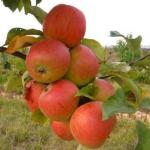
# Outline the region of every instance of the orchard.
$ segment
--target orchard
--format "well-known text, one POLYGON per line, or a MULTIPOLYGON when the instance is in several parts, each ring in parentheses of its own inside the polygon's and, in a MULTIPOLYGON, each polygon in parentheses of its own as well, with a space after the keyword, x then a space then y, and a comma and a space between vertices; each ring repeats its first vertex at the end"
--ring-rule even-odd
MULTIPOLYGON (((41 1, 36 0, 36 6, 32 6, 30 1, 22 0, 21 6, 19 2, 3 0, 3 5, 14 11, 24 8, 26 14, 32 14, 39 22, 41 24, 42 30, 35 29, 13 28, 8 32, 6 41, 3 46, 0 47, 0 52, 21 58, 25 65, 23 70, 18 77, 22 82, 24 100, 28 109, 32 114, 33 121, 43 124, 49 121, 49 125, 53 133, 59 138, 69 142, 73 140, 77 142, 79 145, 77 149, 96 148, 100 148, 109 137, 116 126, 118 120, 117 115, 123 113, 134 114, 138 111, 149 113, 150 107, 150 94, 149 89, 144 87, 141 83, 142 77, 149 73, 150 68, 146 67, 146 73, 142 74, 141 68, 144 66, 149 66, 150 53, 144 53, 141 48, 142 36, 135 37, 123 35, 117 31, 111 31, 109 36, 123 38, 125 41, 120 44, 125 50, 121 52, 118 49, 119 46, 114 47, 115 51, 120 56, 120 60, 114 61, 109 58, 108 50, 103 47, 98 41, 85 37, 87 22, 86 17, 81 10, 73 6, 65 4, 59 4, 53 7, 48 13, 39 7, 37 6, 41 1), (123 55, 126 51, 127 55, 123 55)), ((150 130, 143 121, 135 120, 137 125, 138 142, 134 150, 150 150, 150 130)), ((6 59, 4 59, 5 63, 5 67, 9 70, 6 59)), ((146 76, 147 79, 146 84, 150 84, 150 82, 146 76)))

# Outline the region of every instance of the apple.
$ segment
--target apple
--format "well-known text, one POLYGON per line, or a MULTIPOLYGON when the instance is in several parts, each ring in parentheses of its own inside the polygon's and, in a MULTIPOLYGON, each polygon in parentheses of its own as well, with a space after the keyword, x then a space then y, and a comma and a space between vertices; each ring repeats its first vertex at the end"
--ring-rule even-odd
POLYGON ((68 47, 72 47, 79 44, 85 33, 86 27, 86 22, 84 14, 78 9, 72 6, 64 4, 60 4, 52 8, 52 9, 45 18, 43 25, 43 32, 45 36, 45 37, 50 38, 56 39, 61 41, 67 45, 68 47))
POLYGON ((61 42, 57 40, 47 39, 39 42, 38 42, 32 46, 26 58, 26 66, 30 76, 35 80, 39 82, 46 83, 50 83, 59 79, 62 78, 68 69, 70 61, 70 56, 69 49, 61 42))
POLYGON ((51 127, 54 133, 59 137, 64 140, 65 140, 69 141, 74 139, 70 131, 69 122, 54 121, 52 121, 51 127))
POLYGON ((104 101, 108 99, 110 97, 115 94, 115 89, 111 83, 106 80, 102 79, 96 79, 94 83, 96 88, 95 92, 93 94, 93 99, 96 100, 104 101))
POLYGON ((62 79, 55 82, 54 82, 48 86, 47 91, 43 91, 40 97, 39 102, 39 107, 42 112, 49 118, 52 120, 57 120, 55 121, 64 120, 68 120, 71 116, 72 114, 75 110, 78 105, 79 101, 79 97, 76 96, 76 94, 78 91, 78 90, 77 86, 70 81, 62 79))
POLYGON ((38 109, 39 109, 38 101, 40 96, 40 95, 44 89, 45 87, 45 85, 38 83, 32 80, 31 80, 26 84, 25 89, 25 93, 24 97, 27 103, 27 105, 30 111, 33 112, 34 112, 38 109))
POLYGON ((79 45, 75 47, 70 51, 71 59, 70 65, 68 70, 65 76, 68 80, 70 80, 76 84, 76 85, 81 86, 82 86, 88 83, 95 78, 96 75, 98 71, 99 67, 100 66, 97 58, 90 48, 87 47, 83 45, 79 45))
POLYGON ((77 108, 75 112, 73 114, 70 121, 70 129, 73 136, 79 143, 89 148, 97 148, 101 146, 105 141, 108 137, 112 130, 116 124, 116 118, 117 117, 113 116, 107 120, 102 120, 102 103, 97 101, 93 101, 95 102, 90 102, 83 105, 77 108))

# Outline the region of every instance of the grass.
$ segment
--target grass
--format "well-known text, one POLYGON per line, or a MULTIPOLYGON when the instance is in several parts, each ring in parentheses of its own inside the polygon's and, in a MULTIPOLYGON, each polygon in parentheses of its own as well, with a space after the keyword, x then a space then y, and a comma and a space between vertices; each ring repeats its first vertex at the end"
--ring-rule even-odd
MULTIPOLYGON (((70 142, 65 142, 60 139, 57 137, 51 132, 49 122, 46 123, 42 125, 36 123, 31 120, 31 114, 28 110, 23 100, 8 100, 4 98, 0 98, 0 150, 76 150, 78 144, 74 141, 70 142)), ((137 136, 135 130, 135 124, 133 120, 121 120, 123 121, 118 121, 117 127, 115 128, 110 136, 102 147, 96 150, 134 150, 134 148, 137 142, 137 136)))

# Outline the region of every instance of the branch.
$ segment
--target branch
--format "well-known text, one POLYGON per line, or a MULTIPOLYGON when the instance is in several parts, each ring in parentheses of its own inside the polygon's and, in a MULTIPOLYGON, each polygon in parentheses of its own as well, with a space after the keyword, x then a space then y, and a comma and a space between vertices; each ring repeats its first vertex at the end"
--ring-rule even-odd
POLYGON ((148 54, 134 61, 128 64, 131 66, 138 62, 143 60, 149 57, 150 57, 150 53, 148 53, 148 54))
MULTIPOLYGON (((26 56, 25 54, 18 52, 14 52, 16 53, 10 54, 12 55, 20 58, 25 60, 26 56)), ((4 51, 8 48, 4 47, 0 47, 0 52, 6 52, 4 51)))

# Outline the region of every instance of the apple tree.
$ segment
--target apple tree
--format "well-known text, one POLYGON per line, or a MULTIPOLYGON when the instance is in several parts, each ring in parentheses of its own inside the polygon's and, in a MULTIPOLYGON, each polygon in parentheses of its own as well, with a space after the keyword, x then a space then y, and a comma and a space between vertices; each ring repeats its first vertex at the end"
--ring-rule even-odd
MULTIPOLYGON (((52 129, 56 135, 64 140, 76 140, 79 144, 78 149, 85 149, 82 145, 89 148, 98 148, 103 144, 117 123, 116 117, 118 113, 124 113, 133 114, 137 111, 145 111, 149 112, 150 108, 150 98, 149 94, 142 94, 146 91, 141 84, 143 75, 145 79, 144 83, 149 83, 150 68, 149 63, 150 53, 145 54, 141 48, 142 37, 140 36, 133 38, 132 35, 127 36, 123 35, 117 31, 110 31, 110 37, 119 37, 123 39, 113 50, 120 56, 113 61, 109 58, 108 52, 97 40, 84 37, 86 29, 86 19, 82 11, 70 5, 62 4, 55 6, 48 13, 38 6, 41 0, 36 0, 36 4, 34 7, 30 0, 2 0, 4 5, 14 12, 17 8, 20 12, 23 8, 26 14, 32 14, 43 27, 42 31, 34 28, 26 29, 20 27, 14 28, 9 30, 4 45, 0 47, 0 74, 0 82, 5 83, 8 90, 24 89, 23 94, 28 107, 32 114, 32 120, 42 123, 49 121, 52 129)), ((138 150, 149 150, 150 146, 150 129, 141 121, 137 121, 138 142, 135 149, 138 150)))

